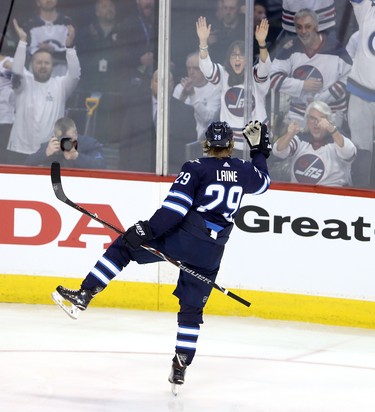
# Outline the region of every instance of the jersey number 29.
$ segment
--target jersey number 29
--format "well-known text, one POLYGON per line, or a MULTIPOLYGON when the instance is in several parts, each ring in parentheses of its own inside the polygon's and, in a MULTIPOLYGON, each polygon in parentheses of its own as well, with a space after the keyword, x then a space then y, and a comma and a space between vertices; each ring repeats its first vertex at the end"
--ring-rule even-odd
POLYGON ((215 197, 211 202, 204 206, 203 205, 198 208, 197 207, 197 211, 204 212, 208 210, 212 210, 216 208, 222 211, 223 216, 229 221, 231 221, 234 213, 238 210, 242 198, 243 188, 240 186, 231 186, 228 191, 224 186, 217 184, 212 184, 207 187, 205 193, 206 196, 215 197), (221 204, 225 202, 225 205, 221 204), (223 211, 226 209, 228 211, 223 211))

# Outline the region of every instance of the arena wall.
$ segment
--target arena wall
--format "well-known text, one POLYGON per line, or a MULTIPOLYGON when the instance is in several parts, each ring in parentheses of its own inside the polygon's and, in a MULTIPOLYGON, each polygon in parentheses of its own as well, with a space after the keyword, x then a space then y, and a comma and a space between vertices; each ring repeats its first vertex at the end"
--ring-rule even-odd
MULTIPOLYGON (((258 196, 245 195, 216 283, 238 294, 252 303, 249 309, 214 289, 206 310, 208 314, 249 316, 371 328, 375 328, 375 286, 372 261, 375 239, 374 192, 349 189, 273 184, 266 194, 258 196)), ((2 193, 0 200, 0 248, 1 252, 0 275, 0 302, 12 302, 52 304, 50 294, 59 283, 71 288, 78 288, 81 280, 92 267, 108 245, 118 235, 56 199, 53 192, 48 168, 34 169, 0 166, 0 182, 2 193)), ((68 197, 120 228, 126 228, 138 220, 149 218, 165 197, 173 178, 153 175, 115 172, 63 170, 63 186, 68 197)), ((176 311, 178 301, 172 294, 179 271, 169 263, 164 262, 159 264, 145 265, 130 264, 108 288, 93 301, 92 305, 163 311, 176 311)))

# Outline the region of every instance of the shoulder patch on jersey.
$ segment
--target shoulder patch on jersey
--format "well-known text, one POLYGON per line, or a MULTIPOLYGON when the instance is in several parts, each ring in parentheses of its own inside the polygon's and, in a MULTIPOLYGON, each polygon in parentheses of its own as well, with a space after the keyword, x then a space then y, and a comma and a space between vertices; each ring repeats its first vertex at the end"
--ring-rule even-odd
POLYGON ((193 160, 189 160, 190 163, 196 163, 200 164, 200 160, 199 159, 195 159, 193 160))

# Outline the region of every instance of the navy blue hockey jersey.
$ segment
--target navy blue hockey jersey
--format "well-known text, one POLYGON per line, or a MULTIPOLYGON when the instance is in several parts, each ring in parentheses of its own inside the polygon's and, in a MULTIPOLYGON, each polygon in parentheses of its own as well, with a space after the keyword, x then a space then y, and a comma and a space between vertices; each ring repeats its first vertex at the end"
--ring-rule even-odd
POLYGON ((270 184, 266 161, 265 157, 261 154, 254 155, 253 162, 230 157, 222 158, 206 157, 186 162, 171 187, 167 196, 161 206, 150 219, 150 223, 154 237, 158 237, 179 223, 191 209, 200 213, 205 220, 222 228, 232 225, 235 216, 239 208, 243 195, 247 193, 252 194, 260 194, 266 191, 270 184))

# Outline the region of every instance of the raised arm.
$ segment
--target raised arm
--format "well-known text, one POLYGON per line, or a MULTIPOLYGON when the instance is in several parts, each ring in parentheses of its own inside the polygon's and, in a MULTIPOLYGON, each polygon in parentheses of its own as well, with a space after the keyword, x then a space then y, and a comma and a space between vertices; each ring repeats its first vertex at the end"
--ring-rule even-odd
POLYGON ((64 84, 66 91, 67 97, 73 92, 79 81, 81 73, 81 69, 79 60, 76 51, 73 47, 75 35, 75 30, 73 25, 67 26, 68 32, 66 42, 66 51, 67 67, 68 69, 66 74, 64 77, 64 84))
POLYGON ((196 23, 196 29, 199 40, 199 44, 200 56, 201 59, 206 59, 208 56, 208 39, 210 35, 211 29, 211 24, 207 25, 206 18, 201 16, 196 23))
POLYGON ((19 42, 15 53, 12 70, 14 74, 22 76, 24 72, 26 57, 27 39, 27 35, 25 31, 19 26, 17 20, 13 18, 13 24, 16 32, 19 39, 19 42))
POLYGON ((295 122, 291 122, 288 126, 287 132, 278 139, 275 143, 274 148, 276 149, 275 152, 281 152, 287 149, 291 140, 300 130, 300 126, 295 122))
POLYGON ((268 34, 269 28, 269 24, 267 19, 262 19, 262 20, 259 25, 256 26, 255 33, 255 37, 258 43, 259 49, 259 57, 262 62, 266 62, 267 59, 269 55, 267 48, 267 46, 266 39, 268 34))

